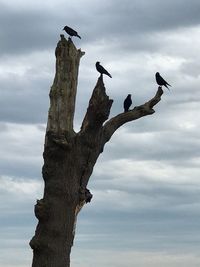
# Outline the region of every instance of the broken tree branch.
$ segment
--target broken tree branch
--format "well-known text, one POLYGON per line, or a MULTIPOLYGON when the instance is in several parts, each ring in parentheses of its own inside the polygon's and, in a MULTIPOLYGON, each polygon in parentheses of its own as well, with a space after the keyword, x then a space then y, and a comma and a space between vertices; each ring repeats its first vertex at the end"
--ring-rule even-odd
POLYGON ((120 114, 112 118, 107 122, 105 124, 103 127, 103 142, 104 144, 109 141, 111 137, 118 128, 124 124, 131 121, 136 120, 144 116, 151 115, 156 111, 153 108, 161 99, 163 92, 162 88, 159 86, 156 94, 153 98, 144 104, 139 106, 134 107, 133 109, 129 111, 124 113, 120 113, 120 114))

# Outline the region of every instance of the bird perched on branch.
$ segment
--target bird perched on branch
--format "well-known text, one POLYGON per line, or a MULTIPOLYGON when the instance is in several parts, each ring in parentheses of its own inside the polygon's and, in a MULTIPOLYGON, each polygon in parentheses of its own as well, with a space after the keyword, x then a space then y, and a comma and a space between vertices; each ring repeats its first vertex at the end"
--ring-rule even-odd
POLYGON ((128 112, 130 107, 132 104, 131 94, 128 94, 128 95, 124 101, 124 112, 128 112))
POLYGON ((66 33, 68 33, 71 37, 74 36, 75 36, 81 39, 81 38, 76 31, 71 28, 67 26, 66 26, 62 29, 66 31, 66 33))
POLYGON ((164 86, 169 90, 168 86, 172 86, 164 80, 160 75, 159 72, 156 72, 155 77, 156 77, 156 81, 159 86, 164 86))
POLYGON ((112 77, 104 67, 100 65, 100 62, 96 62, 96 68, 98 72, 102 75, 104 74, 109 76, 111 79, 112 77))

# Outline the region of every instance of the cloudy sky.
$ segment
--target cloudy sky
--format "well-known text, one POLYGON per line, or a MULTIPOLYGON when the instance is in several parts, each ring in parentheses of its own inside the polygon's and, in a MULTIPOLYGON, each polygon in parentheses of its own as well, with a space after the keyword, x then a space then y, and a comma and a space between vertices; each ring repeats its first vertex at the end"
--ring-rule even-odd
POLYGON ((69 25, 78 31, 82 39, 74 38, 75 45, 86 52, 80 66, 75 127, 78 131, 87 107, 88 101, 98 77, 94 65, 97 60, 112 74, 113 78, 105 77, 104 80, 108 95, 114 100, 111 116, 122 112, 122 103, 127 94, 132 93, 133 105, 140 105, 152 97, 157 89, 154 76, 157 70, 172 85, 171 91, 165 90, 161 101, 155 108, 155 114, 125 125, 115 134, 96 164, 89 186, 94 195, 92 203, 87 205, 79 216, 77 233, 72 255, 72 267, 161 267, 176 267, 180 265, 184 267, 196 267, 200 265, 200 141, 199 137, 200 119, 200 0, 122 0, 72 0, 51 0, 47 1, 35 0, 0 0, 0 192, 0 267, 26 267, 31 265, 32 252, 28 244, 34 233, 37 222, 32 211, 36 200, 42 197, 43 185, 41 174, 43 146, 49 101, 48 94, 53 81, 55 70, 55 60, 54 51, 64 25, 69 25))

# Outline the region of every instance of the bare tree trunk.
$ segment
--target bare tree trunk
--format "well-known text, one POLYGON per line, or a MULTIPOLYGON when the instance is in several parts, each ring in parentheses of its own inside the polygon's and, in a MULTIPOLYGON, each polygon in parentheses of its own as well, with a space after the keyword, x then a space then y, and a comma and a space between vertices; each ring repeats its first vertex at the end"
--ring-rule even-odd
POLYGON ((70 253, 73 242, 75 217, 76 209, 80 202, 79 197, 81 167, 78 161, 75 167, 74 161, 79 159, 76 138, 73 128, 73 121, 75 108, 75 104, 78 76, 78 71, 80 58, 84 53, 76 49, 71 39, 67 40, 62 35, 56 49, 56 72, 54 82, 51 88, 50 95, 50 106, 45 140, 44 155, 44 164, 42 172, 45 185, 43 199, 39 200, 35 206, 35 214, 39 221, 36 230, 35 235, 30 242, 33 252, 33 267, 62 267, 70 266, 70 253))
POLYGON ((77 215, 85 203, 90 202, 92 196, 87 187, 88 182, 91 175, 98 156, 102 153, 105 143, 109 141, 112 135, 120 126, 129 121, 135 120, 154 113, 153 106, 158 103, 163 92, 160 86, 154 98, 142 105, 128 112, 120 114, 103 124, 108 119, 113 100, 110 100, 106 93, 102 76, 100 76, 94 89, 89 104, 88 108, 79 133, 75 133, 73 129, 73 124, 78 76, 78 72, 80 59, 84 52, 77 50, 70 38, 67 41, 61 34, 61 39, 58 43, 56 50, 56 72, 54 82, 51 88, 50 95, 50 106, 45 139, 44 154, 44 164, 42 172, 45 185, 43 198, 37 201, 35 208, 35 215, 38 220, 38 224, 35 233, 29 244, 33 250, 33 260, 32 267, 70 267, 70 253, 74 238, 77 215))

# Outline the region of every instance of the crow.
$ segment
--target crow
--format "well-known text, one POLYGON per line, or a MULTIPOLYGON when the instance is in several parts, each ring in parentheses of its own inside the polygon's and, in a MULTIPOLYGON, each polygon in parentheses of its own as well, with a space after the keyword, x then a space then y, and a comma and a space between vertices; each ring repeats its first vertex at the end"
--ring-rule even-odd
POLYGON ((104 67, 100 65, 100 62, 96 62, 96 68, 97 70, 101 75, 104 74, 108 75, 111 79, 112 77, 104 67))
POLYGON ((65 30, 71 37, 74 36, 75 36, 81 39, 81 38, 76 31, 71 28, 67 26, 66 26, 62 29, 65 30))
POLYGON ((156 72, 155 77, 156 77, 156 81, 159 86, 164 86, 169 90, 168 86, 172 86, 164 80, 160 75, 159 72, 156 72))
POLYGON ((128 94, 128 95, 124 101, 124 112, 128 112, 130 107, 132 103, 131 94, 128 94))
POLYGON ((87 203, 91 202, 91 200, 93 196, 89 190, 89 189, 86 188, 85 191, 85 202, 87 203))

